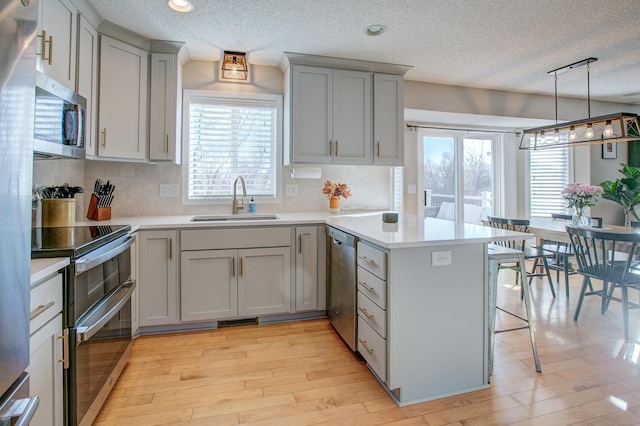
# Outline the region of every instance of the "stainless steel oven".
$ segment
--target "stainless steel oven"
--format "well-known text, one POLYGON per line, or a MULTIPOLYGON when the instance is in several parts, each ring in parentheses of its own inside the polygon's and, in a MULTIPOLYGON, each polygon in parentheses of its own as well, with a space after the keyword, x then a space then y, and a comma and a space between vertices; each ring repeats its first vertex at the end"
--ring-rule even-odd
POLYGON ((65 375, 66 425, 91 425, 129 358, 131 339, 131 296, 135 288, 135 283, 131 277, 131 247, 136 237, 129 233, 130 227, 72 227, 67 228, 37 228, 33 238, 39 246, 32 251, 32 257, 42 257, 68 255, 72 261, 65 271, 66 279, 63 316, 65 324, 66 356, 65 375))

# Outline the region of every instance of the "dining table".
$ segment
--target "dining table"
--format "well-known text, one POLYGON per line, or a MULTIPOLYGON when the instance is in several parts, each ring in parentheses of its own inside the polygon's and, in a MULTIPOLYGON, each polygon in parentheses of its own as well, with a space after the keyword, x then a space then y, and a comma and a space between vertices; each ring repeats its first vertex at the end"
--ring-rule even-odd
MULTIPOLYGON (((570 243, 569 235, 566 231, 566 226, 571 225, 571 221, 555 219, 548 217, 531 217, 529 225, 528 232, 534 235, 536 239, 536 244, 541 244, 542 240, 551 241, 557 241, 566 243, 570 243)), ((611 225, 605 224, 600 228, 593 228, 594 230, 607 232, 626 233, 633 233, 640 232, 640 228, 635 228, 616 225, 611 225)))

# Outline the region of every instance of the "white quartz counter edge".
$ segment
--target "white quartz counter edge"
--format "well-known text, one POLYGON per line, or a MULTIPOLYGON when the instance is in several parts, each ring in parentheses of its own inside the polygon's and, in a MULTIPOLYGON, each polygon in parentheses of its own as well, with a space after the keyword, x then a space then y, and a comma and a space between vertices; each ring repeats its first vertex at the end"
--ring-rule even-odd
POLYGON ((38 259, 31 259, 31 285, 45 278, 70 264, 70 258, 40 258, 38 259))
MULTIPOLYGON (((382 223, 382 212, 346 213, 336 215, 320 212, 298 212, 296 213, 274 213, 279 219, 271 220, 252 220, 201 222, 192 222, 193 215, 120 217, 107 221, 88 221, 76 224, 102 226, 126 224, 132 226, 132 231, 157 229, 216 228, 252 226, 270 226, 316 224, 327 224, 337 228, 385 248, 401 248, 482 243, 504 240, 521 239, 532 239, 534 235, 504 231, 479 225, 459 224, 447 220, 432 218, 422 219, 412 215, 401 215, 397 224, 382 223)), ((242 218, 248 218, 252 214, 243 214, 242 218)))
POLYGON ((380 215, 374 216, 362 216, 357 218, 345 216, 328 218, 327 224, 387 249, 485 243, 500 241, 530 239, 534 238, 533 234, 507 231, 484 226, 462 223, 457 224, 452 221, 430 217, 425 219, 410 215, 404 215, 400 217, 398 223, 383 223, 380 215))

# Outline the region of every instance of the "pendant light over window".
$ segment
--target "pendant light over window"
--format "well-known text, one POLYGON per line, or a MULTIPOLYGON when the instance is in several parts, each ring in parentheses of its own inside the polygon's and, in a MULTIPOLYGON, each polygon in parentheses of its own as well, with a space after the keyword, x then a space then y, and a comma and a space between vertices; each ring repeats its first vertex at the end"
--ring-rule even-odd
POLYGON ((225 51, 224 54, 221 71, 223 80, 239 80, 243 81, 248 79, 248 66, 245 53, 225 51))
POLYGON ((531 150, 548 149, 563 146, 576 146, 634 141, 640 139, 640 130, 638 115, 629 113, 620 113, 590 118, 590 99, 589 64, 595 62, 598 58, 588 58, 584 60, 547 72, 554 75, 555 85, 555 104, 556 124, 552 125, 524 130, 519 149, 531 150), (564 123, 558 123, 557 114, 558 97, 557 92, 557 74, 587 65, 587 90, 588 118, 564 123), (553 138, 545 136, 545 132, 553 132, 553 138))

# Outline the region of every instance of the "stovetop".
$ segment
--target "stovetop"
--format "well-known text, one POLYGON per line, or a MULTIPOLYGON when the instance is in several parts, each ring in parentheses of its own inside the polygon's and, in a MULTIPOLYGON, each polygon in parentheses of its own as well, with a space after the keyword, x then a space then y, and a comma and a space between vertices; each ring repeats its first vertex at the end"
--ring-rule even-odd
POLYGON ((110 226, 85 226, 63 227, 37 228, 32 228, 32 258, 59 257, 70 257, 74 259, 95 249, 128 233, 131 228, 129 225, 112 225, 110 226))

